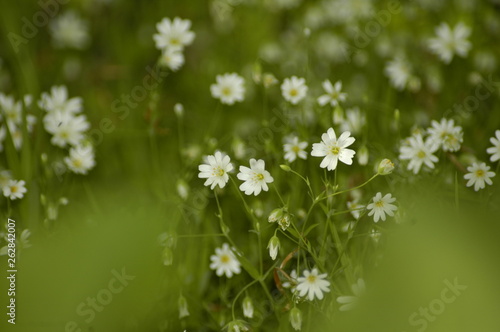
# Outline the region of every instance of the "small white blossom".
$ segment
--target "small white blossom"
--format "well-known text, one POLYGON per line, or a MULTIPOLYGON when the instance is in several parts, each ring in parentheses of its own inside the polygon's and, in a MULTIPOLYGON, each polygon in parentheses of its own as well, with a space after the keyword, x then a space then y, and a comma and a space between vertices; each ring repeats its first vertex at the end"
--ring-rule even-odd
POLYGON ((434 145, 435 150, 442 146, 443 151, 448 151, 453 152, 459 150, 462 142, 463 142, 463 136, 462 127, 454 125, 454 120, 452 119, 448 120, 444 118, 438 123, 438 122, 434 120, 431 123, 432 127, 428 129, 429 139, 434 145))
POLYGON ((352 165, 352 160, 356 151, 346 148, 354 143, 355 139, 356 138, 350 137, 350 132, 347 131, 342 133, 338 139, 333 128, 329 128, 322 136, 322 142, 313 144, 311 155, 317 157, 325 157, 319 166, 322 168, 326 168, 329 170, 335 170, 339 160, 348 165, 352 165))
POLYGON ((243 309, 243 313, 244 317, 251 318, 253 318, 254 312, 254 307, 251 298, 248 296, 246 296, 243 301, 242 307, 243 309))
POLYGON ((95 165, 94 153, 93 149, 91 145, 84 146, 80 145, 71 148, 69 152, 69 157, 65 157, 64 161, 67 166, 73 173, 80 174, 87 174, 95 165))
POLYGON ((156 28, 157 26, 158 33, 153 36, 157 49, 162 50, 167 49, 174 50, 178 50, 182 51, 185 46, 190 45, 193 41, 195 37, 194 32, 190 31, 191 21, 187 19, 183 19, 176 17, 172 20, 168 18, 163 18, 161 22, 157 23, 156 28))
POLYGON ((415 175, 420 171, 421 166, 424 164, 433 170, 434 166, 434 163, 438 162, 438 158, 433 154, 437 148, 432 141, 428 140, 424 142, 421 134, 417 134, 413 136, 408 138, 404 145, 400 146, 400 153, 399 158, 402 160, 410 160, 407 167, 408 170, 412 170, 415 175))
POLYGON ((256 196, 263 190, 268 192, 268 183, 272 183, 274 180, 268 171, 265 170, 265 164, 264 160, 256 160, 252 158, 250 161, 250 168, 244 166, 240 166, 240 173, 237 174, 237 178, 245 182, 240 185, 239 189, 247 195, 251 195, 252 193, 256 196))
POLYGON ((346 110, 345 115, 345 120, 344 117, 341 121, 341 131, 348 131, 355 135, 361 132, 362 129, 366 123, 366 117, 364 113, 362 113, 358 107, 354 107, 346 110))
POLYGON ((494 145, 486 150, 488 154, 491 154, 490 161, 493 162, 500 160, 500 130, 496 130, 495 133, 495 137, 490 137, 490 142, 494 145))
POLYGON ((303 159, 307 159, 307 153, 304 149, 308 146, 308 142, 300 142, 298 137, 294 136, 285 143, 283 147, 284 149, 285 154, 284 159, 288 161, 288 162, 292 162, 299 158, 303 159))
POLYGON ((238 274, 241 272, 240 263, 227 243, 224 243, 222 247, 215 249, 216 254, 210 257, 211 261, 210 268, 216 271, 216 275, 219 276, 226 275, 226 277, 231 278, 234 274, 238 274))
POLYGON ((3 114, 8 125, 17 125, 21 124, 22 120, 22 105, 20 101, 16 101, 12 96, 7 96, 0 92, 0 121, 3 114))
POLYGON ((216 75, 216 83, 210 86, 210 90, 213 97, 221 100, 221 102, 228 105, 232 105, 236 102, 240 102, 244 100, 245 89, 244 85, 245 81, 242 77, 235 73, 226 73, 225 75, 216 75))
POLYGON ((79 145, 84 137, 84 132, 90 128, 90 125, 84 115, 75 116, 70 113, 64 113, 60 111, 55 111, 47 114, 43 120, 46 131, 53 135, 51 139, 51 144, 61 147, 66 147, 68 144, 74 146, 79 145))
POLYGON ((46 92, 43 92, 39 101, 38 104, 41 108, 48 112, 57 112, 74 114, 82 112, 82 98, 76 97, 68 99, 68 92, 66 86, 52 86, 51 89, 50 94, 46 92))
POLYGON ((396 201, 396 198, 392 197, 390 193, 382 197, 382 195, 379 191, 373 198, 371 203, 366 208, 371 211, 368 213, 368 217, 374 215, 374 222, 378 222, 380 218, 384 222, 386 219, 386 214, 392 217, 397 209, 397 206, 390 204, 396 201))
POLYGON ((320 300, 323 299, 323 292, 329 292, 330 283, 327 279, 327 273, 319 274, 319 273, 316 267, 312 271, 304 270, 303 277, 299 277, 297 281, 298 281, 297 290, 299 292, 299 296, 302 297, 307 296, 310 301, 313 301, 315 297, 320 300))
POLYGON ((466 57, 472 46, 469 40, 467 39, 471 33, 471 29, 461 22, 460 21, 452 30, 449 25, 445 23, 441 23, 435 30, 437 37, 429 40, 429 46, 432 52, 438 55, 439 57, 444 63, 449 64, 452 60, 455 54, 461 57, 466 57))
POLYGON ((305 98, 307 93, 308 89, 307 85, 305 83, 305 79, 296 77, 295 75, 290 78, 285 78, 281 86, 282 96, 283 94, 284 99, 295 105, 299 103, 303 99, 305 98))
POLYGON ((160 66, 166 67, 170 69, 174 72, 178 70, 183 66, 185 61, 183 53, 181 51, 177 50, 169 49, 170 48, 163 50, 158 62, 160 66))
POLYGON ((233 171, 233 166, 230 162, 230 156, 224 155, 218 150, 214 155, 207 156, 207 164, 199 165, 199 173, 198 177, 207 179, 204 184, 206 186, 211 186, 212 191, 218 184, 220 188, 224 188, 226 184, 229 180, 229 176, 227 173, 233 171))
POLYGON ((320 96, 317 101, 322 107, 329 103, 333 107, 338 106, 340 102, 344 102, 347 97, 347 93, 342 92, 342 82, 338 81, 333 85, 329 80, 325 80, 322 84, 326 94, 320 96))
POLYGON ((277 256, 280 246, 280 242, 278 237, 275 234, 270 240, 268 244, 269 254, 272 259, 275 260, 277 256))
POLYGON ((24 197, 24 195, 27 191, 24 180, 8 180, 2 187, 3 195, 11 200, 20 199, 24 197))
POLYGON ((90 36, 88 32, 88 25, 87 21, 81 19, 75 11, 68 11, 56 17, 50 24, 50 30, 53 40, 54 46, 58 48, 66 48, 83 49, 90 43, 90 36))
POLYGON ((491 178, 495 176, 495 172, 489 171, 491 168, 484 163, 474 163, 466 169, 470 173, 464 174, 464 178, 468 180, 466 187, 470 187, 474 184, 474 190, 477 191, 485 188, 485 184, 492 185, 492 181, 491 178))
POLYGON ((386 63, 385 72, 386 76, 389 77, 392 86, 401 92, 405 88, 412 77, 412 70, 410 65, 406 59, 398 57, 386 63))

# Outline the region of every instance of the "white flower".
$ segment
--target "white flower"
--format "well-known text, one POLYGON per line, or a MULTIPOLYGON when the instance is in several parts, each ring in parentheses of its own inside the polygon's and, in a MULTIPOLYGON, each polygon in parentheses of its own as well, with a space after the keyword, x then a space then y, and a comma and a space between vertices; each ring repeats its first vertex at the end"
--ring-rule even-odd
POLYGON ((3 150, 3 141, 5 140, 6 136, 6 127, 2 125, 1 127, 0 125, 0 152, 4 151, 3 150))
POLYGON ((25 193, 28 191, 25 187, 25 181, 23 180, 18 181, 14 180, 8 180, 7 183, 2 186, 3 194, 6 197, 12 200, 19 199, 23 198, 25 193))
POLYGON ((286 279, 288 280, 282 283, 283 288, 290 288, 293 294, 294 292, 295 294, 297 279, 297 272, 294 268, 289 275, 290 279, 286 279))
POLYGON ((210 88, 211 93, 214 98, 220 99, 222 103, 229 105, 233 105, 236 101, 240 102, 244 100, 245 87, 244 86, 244 79, 236 73, 226 73, 225 75, 216 75, 216 83, 211 85, 210 88))
POLYGON ((410 161, 407 167, 408 170, 412 170, 414 174, 417 174, 420 170, 422 163, 432 169, 434 168, 434 163, 438 162, 438 158, 433 154, 437 148, 432 141, 428 140, 424 142, 421 134, 417 134, 413 136, 408 138, 404 145, 400 146, 400 154, 399 158, 402 160, 410 160, 410 161))
POLYGON ((79 145, 84 137, 83 133, 89 129, 90 125, 87 121, 84 115, 75 116, 70 113, 64 113, 60 111, 54 111, 47 114, 43 119, 45 128, 47 132, 53 135, 51 142, 52 144, 60 147, 64 147, 68 144, 74 146, 79 145))
POLYGON ((211 261, 210 268, 216 271, 216 276, 222 276, 224 273, 229 279, 235 274, 239 274, 241 271, 239 262, 227 243, 224 243, 222 247, 215 250, 216 254, 210 257, 211 261))
POLYGON ((362 113, 358 107, 354 107, 346 110, 345 114, 347 119, 342 119, 341 124, 341 131, 349 131, 355 135, 361 132, 362 128, 366 123, 366 117, 364 113, 362 113))
POLYGON ((392 86, 400 91, 404 89, 412 76, 412 72, 410 64, 403 58, 398 57, 390 61, 386 64, 385 71, 386 76, 389 77, 392 86))
POLYGON ((338 81, 333 85, 329 80, 325 80, 322 84, 326 94, 320 96, 317 101, 322 107, 329 103, 333 107, 339 106, 339 102, 345 102, 347 95, 347 93, 342 92, 342 82, 338 81))
POLYGON ((182 52, 178 50, 167 48, 169 49, 164 49, 161 56, 159 60, 159 65, 162 66, 166 67, 172 70, 172 71, 176 71, 182 67, 185 61, 184 56, 182 52))
POLYGON ((2 114, 3 114, 8 125, 14 125, 12 124, 19 125, 22 121, 22 105, 20 101, 16 102, 12 96, 7 96, 0 92, 0 121, 2 118, 2 114))
POLYGON ((183 50, 184 46, 190 45, 193 41, 195 37, 195 33, 189 30, 191 26, 191 21, 187 19, 184 20, 178 17, 175 17, 172 22, 169 18, 163 18, 163 20, 156 25, 157 29, 159 33, 154 34, 153 38, 156 43, 157 49, 161 50, 165 49, 178 50, 183 50))
POLYGON ((298 280, 297 291, 299 292, 299 296, 303 297, 307 294, 308 299, 312 302, 316 296, 319 300, 323 299, 323 292, 329 292, 330 281, 326 280, 327 274, 320 274, 319 273, 316 267, 312 271, 304 270, 303 277, 299 277, 298 280))
POLYGON ((243 166, 239 166, 240 173, 237 174, 237 178, 245 182, 240 185, 239 189, 245 192, 246 195, 251 195, 252 193, 256 196, 262 191, 260 190, 268 191, 268 187, 267 183, 272 183, 274 180, 268 171, 265 170, 265 164, 264 160, 256 160, 252 158, 250 161, 250 168, 243 166))
POLYGON ((449 25, 445 23, 441 23, 435 30, 437 37, 429 40, 429 46, 432 52, 438 55, 444 63, 449 64, 453 58, 454 54, 465 58, 471 48, 471 44, 467 39, 471 33, 471 29, 461 22, 459 22, 452 31, 449 25))
POLYGON ((89 170, 90 170, 95 166, 94 153, 92 146, 89 145, 85 146, 76 146, 71 148, 69 152, 69 157, 65 157, 64 160, 65 163, 71 171, 77 174, 87 174, 89 170))
POLYGON ((374 221, 377 222, 381 219, 385 222, 387 213, 389 216, 394 216, 394 211, 398 210, 396 205, 390 204, 396 201, 396 198, 392 197, 390 193, 382 197, 382 195, 379 191, 373 198, 373 202, 368 205, 367 208, 369 211, 368 216, 374 215, 374 221))
POLYGON ((435 150, 442 146, 443 151, 448 151, 453 152, 459 150, 463 140, 463 136, 462 127, 454 125, 454 120, 452 119, 448 120, 443 118, 440 123, 434 120, 431 123, 432 127, 428 129, 429 138, 434 145, 435 150))
POLYGON ((356 283, 351 286, 352 291, 354 295, 350 296, 341 296, 337 297, 336 301, 340 304, 342 304, 339 309, 341 311, 346 311, 350 310, 354 308, 358 302, 360 297, 362 296, 366 289, 364 280, 360 278, 361 279, 358 279, 356 283))
POLYGON ((305 83, 305 79, 296 77, 295 75, 290 78, 285 78, 281 86, 282 96, 283 94, 284 99, 295 105, 299 103, 303 99, 304 99, 307 93, 308 89, 305 83))
POLYGON ((200 178, 205 178, 207 179, 204 184, 206 186, 211 186, 212 191, 218 184, 220 188, 224 188, 224 187, 229 180, 229 177, 227 173, 233 171, 233 166, 230 162, 230 157, 226 155, 224 156, 220 151, 216 151, 214 155, 207 156, 207 164, 203 164, 198 167, 200 172, 198 176, 200 178))
POLYGON ((8 184, 9 180, 12 180, 12 174, 10 170, 3 170, 1 171, 0 172, 0 189, 4 186, 8 184))
POLYGON ((307 159, 307 153, 303 150, 307 147, 308 143, 306 142, 300 142, 298 137, 295 136, 289 140, 283 146, 285 154, 284 159, 288 161, 288 162, 292 162, 299 158, 303 159, 307 159))
POLYGON ((79 97, 75 97, 68 100, 68 92, 66 86, 53 86, 51 89, 51 94, 44 92, 41 94, 41 98, 38 103, 41 108, 48 112, 57 112, 74 114, 82 112, 82 99, 79 97))
POLYGON ((464 174, 464 178, 468 180, 466 186, 469 187, 474 185, 474 190, 477 191, 485 188, 485 183, 492 186, 492 182, 491 178, 495 176, 495 172, 489 171, 491 168, 484 163, 474 163, 466 169, 470 173, 464 174))
POLYGON ((317 157, 325 157, 319 166, 322 168, 326 168, 329 170, 335 170, 337 166, 338 160, 348 165, 352 165, 352 159, 356 151, 346 148, 354 143, 355 139, 350 136, 350 132, 347 131, 342 133, 338 139, 333 128, 329 128, 322 136, 322 142, 313 144, 311 155, 317 157))
POLYGON ((58 48, 68 48, 83 49, 88 45, 90 38, 88 31, 88 24, 78 16, 76 12, 72 11, 67 11, 67 12, 56 17, 50 24, 50 30, 53 40, 54 46, 58 48))
POLYGON ((349 201, 347 202, 347 206, 351 213, 353 217, 357 220, 360 218, 361 212, 365 207, 365 206, 358 203, 357 200, 352 200, 354 201, 349 201))
POLYGON ((243 306, 243 313, 244 317, 251 318, 253 318, 254 313, 254 309, 252 301, 250 297, 248 296, 246 296, 243 301, 242 308, 243 306))
POLYGON ((493 145, 494 146, 490 147, 486 150, 488 154, 491 154, 490 161, 493 162, 500 160, 500 130, 496 130, 495 133, 496 138, 491 136, 490 141, 493 145))

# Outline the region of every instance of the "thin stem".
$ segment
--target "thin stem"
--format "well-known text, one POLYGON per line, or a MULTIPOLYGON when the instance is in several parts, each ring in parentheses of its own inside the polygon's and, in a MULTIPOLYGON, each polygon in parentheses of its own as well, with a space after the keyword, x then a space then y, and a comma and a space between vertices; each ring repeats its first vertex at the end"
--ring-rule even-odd
POLYGON ((251 286, 257 282, 261 281, 259 280, 261 279, 255 279, 252 281, 240 290, 240 291, 235 297, 233 301, 232 308, 232 316, 233 320, 236 320, 235 313, 235 305, 237 300, 239 296, 243 293, 251 286))
POLYGON ((352 188, 342 191, 336 192, 319 199, 319 201, 321 201, 337 195, 352 191, 360 188, 364 186, 370 182, 374 179, 380 174, 378 173, 377 173, 374 175, 368 180, 362 184, 352 188))

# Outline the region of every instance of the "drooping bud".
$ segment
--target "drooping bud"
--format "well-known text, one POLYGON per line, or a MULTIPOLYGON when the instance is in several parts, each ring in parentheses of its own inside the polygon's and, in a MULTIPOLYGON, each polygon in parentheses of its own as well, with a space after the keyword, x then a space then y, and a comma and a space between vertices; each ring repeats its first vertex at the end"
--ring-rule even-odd
POLYGON ((391 173, 394 169, 394 163, 393 163, 388 159, 383 159, 380 163, 377 170, 378 174, 383 175, 387 175, 391 173))
POLYGON ((178 300, 179 312, 179 319, 181 319, 190 315, 189 311, 188 310, 187 301, 185 297, 181 294, 178 300))
POLYGON ((280 243, 279 239, 275 234, 270 240, 268 244, 269 254, 272 259, 275 260, 277 256, 279 248, 280 248, 280 243))
POLYGON ((302 322, 302 314, 300 310, 296 307, 292 308, 294 309, 291 309, 289 318, 292 326, 296 331, 301 330, 302 322))
POLYGON ((244 317, 251 318, 253 318, 254 312, 253 302, 249 296, 246 296, 243 301, 242 308, 243 306, 243 313, 244 317))

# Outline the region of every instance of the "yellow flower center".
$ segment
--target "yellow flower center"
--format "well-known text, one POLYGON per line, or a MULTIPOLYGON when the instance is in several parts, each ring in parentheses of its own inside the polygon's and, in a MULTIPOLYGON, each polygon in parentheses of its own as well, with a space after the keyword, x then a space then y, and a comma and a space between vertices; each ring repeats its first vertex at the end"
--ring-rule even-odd
POLYGON ((258 174, 256 174, 256 179, 260 181, 262 181, 264 179, 264 175, 260 173, 258 174))
POLYGON ((292 149, 293 152, 298 153, 300 152, 300 148, 297 146, 293 146, 292 149))
POLYGON ((331 149, 331 153, 335 155, 338 155, 340 150, 340 148, 336 146, 333 146, 331 149))
POLYGON ((317 278, 317 277, 313 275, 309 275, 307 278, 308 282, 311 283, 315 283, 315 282, 317 278))
POLYGON ((72 163, 75 168, 79 168, 81 167, 83 163, 82 163, 81 159, 74 159, 72 162, 72 163))
POLYGON ((216 175, 220 177, 222 176, 226 173, 225 172, 222 168, 219 167, 217 170, 216 174, 218 174, 216 175))
POLYGON ((382 200, 378 200, 380 201, 375 202, 376 207, 382 208, 384 206, 384 202, 382 200))
POLYGON ((174 37, 175 38, 171 38, 170 40, 170 44, 173 45, 180 45, 180 41, 179 39, 174 37))
POLYGON ((227 255, 222 255, 220 259, 222 263, 229 263, 230 261, 230 257, 227 255))
POLYGON ((231 95, 231 89, 228 87, 224 87, 222 90, 222 94, 225 96, 227 96, 231 95))
POLYGON ((483 177, 484 175, 484 171, 482 170, 477 170, 476 172, 476 176, 479 177, 483 177))
POLYGON ((425 158, 426 157, 426 153, 422 150, 421 150, 417 153, 417 157, 421 159, 425 158))
POLYGON ((292 89, 291 89, 289 93, 290 95, 290 96, 294 97, 298 95, 298 90, 294 88, 292 89))
POLYGON ((12 186, 11 189, 11 193, 15 193, 18 192, 18 187, 16 186, 12 186))

